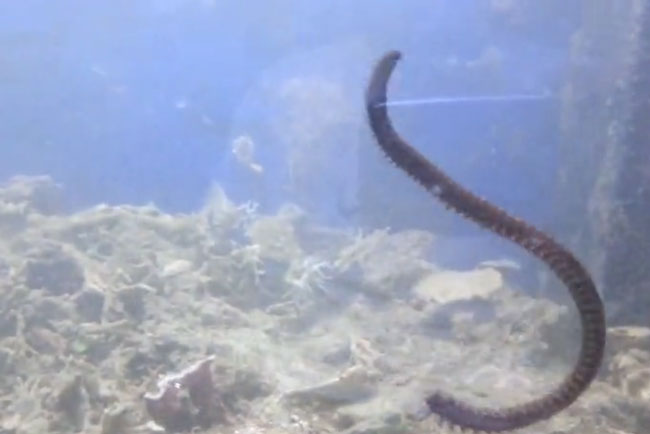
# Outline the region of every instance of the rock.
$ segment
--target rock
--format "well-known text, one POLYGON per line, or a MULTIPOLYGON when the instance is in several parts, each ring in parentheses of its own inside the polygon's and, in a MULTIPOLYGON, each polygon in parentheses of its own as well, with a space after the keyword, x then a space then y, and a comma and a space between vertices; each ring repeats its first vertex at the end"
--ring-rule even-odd
POLYGON ((613 384, 618 387, 627 395, 644 401, 650 404, 650 352, 638 349, 631 349, 631 350, 618 354, 613 358, 609 365, 609 369, 613 384))
POLYGON ((0 421, 0 434, 17 434, 20 427, 20 416, 14 413, 12 416, 4 418, 0 421))
POLYGON ((404 288, 410 288, 423 277, 431 273, 433 268, 426 258, 433 241, 433 235, 425 231, 416 230, 391 233, 387 230, 380 230, 357 238, 351 243, 340 251, 338 256, 332 265, 340 273, 348 274, 350 278, 357 280, 355 275, 349 274, 356 269, 361 271, 365 290, 380 296, 398 296, 403 293, 404 288))
POLYGON ((9 350, 0 347, 0 373, 6 378, 10 378, 13 374, 15 366, 15 357, 13 353, 9 350))
POLYGON ((341 365, 347 363, 351 360, 352 356, 352 352, 351 343, 349 339, 347 339, 343 342, 337 342, 330 350, 326 351, 322 357, 322 361, 326 363, 334 366, 341 365))
POLYGON ((94 288, 89 288, 84 290, 75 297, 75 304, 76 310, 80 317, 86 322, 101 322, 103 309, 105 301, 105 296, 103 292, 94 288))
POLYGON ((44 324, 53 320, 67 320, 72 316, 73 312, 72 307, 65 298, 54 296, 37 296, 33 302, 35 317, 30 319, 36 320, 37 323, 44 324))
POLYGON ((239 369, 234 372, 234 376, 233 381, 223 390, 230 390, 232 394, 239 398, 247 400, 253 400, 259 398, 265 397, 271 394, 273 390, 272 386, 266 382, 262 376, 257 372, 247 369, 239 369))
POLYGON ((439 303, 448 303, 478 298, 481 299, 486 299, 503 286, 503 280, 500 272, 492 268, 481 268, 473 271, 446 271, 431 273, 422 278, 414 287, 414 292, 416 296, 422 299, 439 303))
POLYGON ((190 271, 192 268, 192 264, 189 260, 176 260, 171 262, 164 267, 162 271, 162 277, 167 278, 175 276, 190 271))
POLYGON ((193 431, 198 427, 206 429, 217 423, 223 423, 227 421, 225 410, 217 393, 210 366, 214 358, 210 356, 191 365, 179 372, 168 374, 158 380, 157 385, 157 390, 153 392, 148 392, 143 396, 147 412, 154 422, 172 432, 181 431, 193 431))
POLYGON ((145 376, 157 367, 159 361, 146 352, 138 350, 136 350, 126 358, 126 362, 124 365, 124 370, 125 376, 129 379, 139 379, 145 376))
POLYGON ((217 299, 215 301, 202 307, 201 312, 201 324, 208 326, 214 326, 227 329, 232 329, 242 327, 251 327, 251 322, 248 317, 243 311, 217 299))
POLYGON ((13 272, 13 268, 9 262, 4 258, 0 257, 0 279, 7 278, 11 276, 13 272))
POLYGON ((64 338, 58 334, 45 328, 40 327, 36 327, 29 330, 24 333, 26 342, 39 354, 62 354, 66 344, 66 342, 64 338))
POLYGON ((129 287, 120 290, 117 295, 118 300, 120 301, 125 312, 132 318, 138 321, 142 321, 146 315, 146 309, 145 296, 154 290, 141 285, 129 287))
POLYGON ((51 246, 32 255, 27 261, 22 271, 25 283, 28 288, 36 290, 44 290, 53 295, 59 295, 75 293, 82 289, 85 281, 84 271, 75 258, 67 254, 58 246, 51 246))
POLYGON ((88 398, 84 385, 82 376, 75 376, 72 380, 65 384, 56 397, 55 407, 62 417, 62 422, 66 425, 72 426, 77 431, 82 431, 86 423, 86 413, 89 407, 88 398))
POLYGON ((637 326, 621 326, 608 328, 607 334, 608 336, 608 353, 617 354, 634 349, 650 348, 650 328, 637 326))
POLYGON ((107 409, 106 409, 102 417, 101 424, 101 434, 123 434, 128 432, 130 426, 134 425, 134 417, 132 408, 117 404, 107 409))
POLYGON ((374 377, 370 371, 363 367, 355 366, 346 371, 340 376, 333 380, 317 386, 297 390, 287 393, 284 397, 290 405, 295 405, 303 407, 326 407, 334 408, 346 405, 367 401, 376 395, 377 390, 374 377))
POLYGON ((63 211, 62 187, 56 183, 48 176, 15 176, 0 187, 0 202, 22 206, 28 212, 34 212, 45 215, 51 215, 59 213, 63 211))
POLYGON ((350 434, 405 434, 413 432, 417 432, 411 427, 409 427, 407 423, 402 422, 398 415, 398 417, 389 417, 383 420, 377 420, 365 421, 352 428, 347 431, 350 434))
POLYGON ((24 230, 27 226, 27 214, 24 206, 14 204, 10 204, 0 201, 0 231, 6 236, 11 236, 24 230))
POLYGON ((18 317, 15 311, 11 311, 0 316, 0 338, 2 338, 16 335, 18 328, 18 317))
POLYGON ((477 269, 493 269, 499 272, 504 277, 507 282, 512 283, 516 278, 517 274, 522 271, 522 267, 519 263, 507 258, 500 259, 482 261, 477 265, 477 269))
POLYGON ((496 309, 494 305, 491 301, 480 298, 474 298, 467 300, 459 300, 432 307, 426 311, 427 315, 422 322, 423 327, 436 338, 455 339, 462 337, 468 339, 467 331, 478 331, 477 326, 483 324, 493 321, 496 317, 496 309))

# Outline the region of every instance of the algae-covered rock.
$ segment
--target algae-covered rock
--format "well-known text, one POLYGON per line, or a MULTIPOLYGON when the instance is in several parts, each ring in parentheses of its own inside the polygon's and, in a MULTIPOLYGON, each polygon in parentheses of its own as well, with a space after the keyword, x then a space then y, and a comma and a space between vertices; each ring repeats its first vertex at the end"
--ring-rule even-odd
POLYGON ((50 176, 25 176, 19 175, 12 178, 0 186, 0 203, 8 204, 22 207, 26 213, 32 212, 47 215, 57 214, 63 212, 63 191, 62 186, 54 182, 50 176))
POLYGON ((44 290, 53 295, 59 295, 76 293, 83 288, 85 281, 84 271, 76 259, 72 256, 66 253, 60 246, 51 245, 42 250, 38 250, 29 256, 23 268, 22 272, 25 284, 28 288, 38 290, 44 290))
MULTIPOLYGON (((429 260, 434 235, 423 231, 375 231, 367 234, 319 226, 297 208, 285 207, 275 214, 257 215, 253 206, 233 204, 223 193, 218 206, 191 214, 168 214, 154 206, 99 206, 66 216, 28 212, 20 236, 0 241, 4 273, 0 274, 0 397, 6 405, 0 409, 0 427, 18 434, 35 432, 124 434, 162 431, 142 403, 144 391, 152 391, 166 372, 183 372, 197 361, 212 361, 200 377, 211 381, 186 382, 179 390, 179 377, 168 376, 156 408, 181 419, 169 421, 153 408, 157 420, 173 428, 190 428, 205 433, 213 431, 258 433, 398 433, 435 432, 439 427, 433 419, 408 419, 405 404, 421 403, 426 394, 438 389, 500 405, 525 401, 566 372, 566 361, 557 354, 571 355, 579 341, 566 332, 571 311, 553 302, 517 293, 508 284, 510 265, 487 260, 474 271, 445 271, 429 260), (184 406, 205 385, 216 398, 176 413, 176 405, 184 406), (550 347, 554 355, 540 355, 550 347)), ((607 368, 597 386, 608 385, 613 408, 607 411, 601 394, 586 394, 570 410, 559 415, 546 431, 583 434, 566 426, 592 427, 584 422, 604 413, 600 423, 631 433, 645 422, 640 409, 647 393, 645 358, 633 352, 644 345, 647 332, 616 331, 607 368)))
POLYGON ((479 269, 465 272, 455 271, 443 271, 435 273, 430 273, 418 281, 413 290, 416 296, 428 301, 433 301, 441 304, 474 299, 486 299, 503 286, 503 280, 501 275, 497 270, 490 268, 481 268, 479 269))
POLYGON ((367 234, 360 234, 348 245, 341 249, 333 265, 341 272, 348 272, 357 268, 362 274, 362 280, 368 290, 379 294, 396 295, 403 293, 423 276, 431 272, 435 267, 426 259, 428 251, 432 246, 434 237, 431 233, 416 230, 391 233, 387 230, 377 230, 367 234))
POLYGON ((75 305, 77 312, 83 321, 94 322, 100 322, 102 318, 102 314, 105 303, 105 294, 100 290, 93 288, 87 288, 80 292, 75 298, 75 305))
POLYGON ((301 255, 302 251, 293 226, 291 218, 287 218, 283 216, 268 216, 255 221, 250 227, 247 232, 253 244, 260 246, 260 257, 273 259, 288 262, 301 255))

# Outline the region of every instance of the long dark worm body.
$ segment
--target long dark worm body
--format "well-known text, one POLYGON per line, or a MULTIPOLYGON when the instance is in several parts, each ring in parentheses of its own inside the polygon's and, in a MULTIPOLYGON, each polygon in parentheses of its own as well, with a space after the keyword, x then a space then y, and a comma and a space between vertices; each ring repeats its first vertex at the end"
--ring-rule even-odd
POLYGON ((398 135, 389 119, 386 104, 387 82, 401 54, 395 50, 384 55, 376 65, 365 95, 366 110, 371 128, 379 145, 391 161, 451 209, 462 216, 495 233, 516 243, 547 264, 567 287, 579 311, 582 329, 582 342, 578 360, 570 374, 553 390, 544 396, 526 403, 503 409, 476 408, 441 392, 434 393, 426 398, 427 405, 431 411, 450 423, 466 429, 489 432, 501 432, 517 429, 551 417, 573 403, 588 387, 597 374, 603 358, 606 328, 603 304, 592 280, 582 264, 567 250, 548 235, 470 192, 454 181, 398 135))

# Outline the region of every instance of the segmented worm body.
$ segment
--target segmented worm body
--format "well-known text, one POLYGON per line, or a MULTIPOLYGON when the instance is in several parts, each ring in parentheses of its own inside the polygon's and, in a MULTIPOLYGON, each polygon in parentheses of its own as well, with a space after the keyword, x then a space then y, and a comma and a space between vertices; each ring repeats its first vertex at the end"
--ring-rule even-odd
POLYGON ((548 265, 551 269, 567 287, 579 311, 582 329, 581 349, 575 366, 565 379, 551 392, 529 402, 504 409, 478 408, 460 401, 442 392, 436 392, 425 398, 428 408, 447 422, 465 429, 489 432, 501 432, 517 429, 551 417, 573 403, 588 387, 598 372, 603 356, 606 328, 603 304, 592 280, 582 264, 570 252, 549 236, 525 222, 512 216, 462 187, 410 145, 395 131, 387 112, 386 101, 387 83, 401 54, 395 50, 385 54, 376 65, 365 95, 366 110, 371 128, 380 147, 392 162, 441 201, 448 208, 483 227, 518 244, 548 265))

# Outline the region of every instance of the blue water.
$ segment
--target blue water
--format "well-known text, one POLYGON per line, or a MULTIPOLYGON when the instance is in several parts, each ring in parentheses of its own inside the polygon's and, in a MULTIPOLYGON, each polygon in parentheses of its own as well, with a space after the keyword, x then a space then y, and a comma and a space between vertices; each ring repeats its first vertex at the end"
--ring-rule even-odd
MULTIPOLYGON (((272 70, 278 82, 318 63, 308 56, 323 47, 345 47, 353 42, 365 48, 364 57, 347 59, 349 73, 340 76, 349 99, 362 106, 363 81, 374 60, 387 49, 398 48, 406 53, 392 95, 403 98, 446 96, 470 96, 482 90, 500 94, 556 91, 566 70, 568 39, 576 24, 577 3, 571 2, 553 21, 554 31, 549 35, 546 26, 535 22, 522 29, 505 25, 484 2, 465 0, 428 1, 342 0, 289 1, 117 0, 108 2, 42 1, 1 2, 0 10, 0 180, 19 173, 48 174, 65 186, 70 207, 77 208, 103 201, 111 203, 142 203, 152 201, 168 211, 186 211, 199 207, 211 182, 221 182, 239 201, 248 195, 235 174, 239 169, 230 152, 230 144, 244 126, 261 130, 278 116, 278 106, 244 103, 272 70), (496 47, 503 56, 499 82, 488 86, 475 76, 459 74, 453 65, 474 60, 489 46, 496 47), (288 62, 303 55, 304 64, 288 62)), ((403 130, 447 169, 486 195, 496 196, 506 206, 525 211, 530 198, 535 197, 540 210, 550 208, 548 175, 556 165, 558 109, 553 101, 493 106, 486 104, 394 110, 403 130), (512 156, 489 130, 495 122, 503 128, 522 129, 527 152, 512 156)), ((258 155, 267 175, 262 200, 271 208, 287 199, 282 186, 287 177, 284 150, 267 143, 258 155)), ((352 153, 336 163, 340 174, 338 185, 317 190, 323 197, 320 213, 336 215, 342 188, 355 192, 357 155, 352 153)), ((360 140, 361 131, 352 131, 341 140, 360 140)), ((269 135, 259 138, 260 148, 269 135)))

